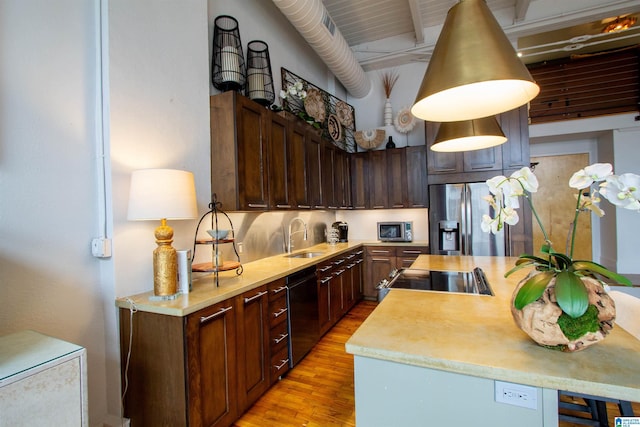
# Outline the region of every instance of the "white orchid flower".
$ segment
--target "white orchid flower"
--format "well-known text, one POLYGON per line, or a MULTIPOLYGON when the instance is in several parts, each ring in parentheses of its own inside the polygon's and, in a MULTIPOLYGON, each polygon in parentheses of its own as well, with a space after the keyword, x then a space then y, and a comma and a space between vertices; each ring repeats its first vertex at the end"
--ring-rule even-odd
POLYGON ((517 180, 509 179, 507 185, 502 186, 504 197, 504 206, 507 208, 512 208, 514 209, 519 208, 519 201, 518 197, 524 194, 522 190, 522 186, 515 181, 517 180))
POLYGON ((501 212, 500 214, 501 222, 511 225, 514 225, 518 223, 519 219, 519 217, 517 211, 511 208, 507 207, 505 207, 501 212))
MULTIPOLYGON (((533 173, 530 168, 524 166, 523 168, 513 173, 510 177, 517 179, 523 189, 531 193, 537 192, 539 184, 537 178, 533 173)), ((520 190, 520 196, 522 193, 520 190)))
POLYGON ((632 173, 627 173, 616 176, 613 175, 606 178, 606 182, 601 184, 600 193, 613 204, 626 209, 640 211, 640 176, 632 173))
POLYGON ((495 219, 490 216, 486 214, 485 213, 482 217, 482 221, 480 225, 482 231, 487 233, 490 232, 496 235, 499 230, 500 226, 500 225, 497 217, 495 219))
POLYGON ((573 174, 569 182, 569 187, 577 189, 584 189, 590 187, 595 182, 600 182, 605 180, 605 179, 613 174, 613 169, 611 164, 607 163, 595 163, 573 174))
MULTIPOLYGON (((599 206, 601 199, 597 195, 597 191, 594 191, 591 196, 583 195, 580 200, 580 204, 579 209, 582 210, 590 210, 595 213, 599 217, 604 217, 605 213, 599 206)), ((578 194, 574 194, 577 201, 578 194)))
POLYGON ((503 188, 505 185, 509 185, 505 176, 497 176, 485 181, 491 193, 501 198, 503 194, 503 188))

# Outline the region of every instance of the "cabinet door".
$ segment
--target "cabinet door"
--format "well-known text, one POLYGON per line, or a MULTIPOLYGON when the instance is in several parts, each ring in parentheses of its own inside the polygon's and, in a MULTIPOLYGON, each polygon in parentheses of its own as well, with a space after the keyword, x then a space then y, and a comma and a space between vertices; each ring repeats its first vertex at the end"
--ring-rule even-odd
POLYGON ((402 148, 398 149, 390 149, 386 150, 387 164, 387 183, 386 187, 388 192, 388 208, 401 208, 406 207, 407 199, 407 179, 406 150, 402 148))
POLYGON ((293 206, 297 209, 306 209, 310 208, 308 193, 307 180, 308 166, 307 168, 305 150, 306 128, 308 125, 297 120, 290 122, 290 130, 289 134, 290 142, 290 155, 289 159, 290 171, 290 186, 292 190, 292 200, 293 206))
POLYGON ((268 145, 269 153, 269 174, 268 178, 270 207, 272 209, 287 209, 291 208, 291 203, 290 199, 293 192, 290 188, 290 176, 294 171, 297 164, 291 161, 290 144, 288 132, 288 121, 283 117, 270 113, 267 123, 269 127, 269 141, 268 145))
POLYGON ((343 266, 340 266, 333 271, 333 276, 329 282, 330 318, 330 322, 332 326, 341 318, 344 313, 344 299, 343 274, 345 270, 343 266))
POLYGON ((464 172, 477 172, 498 170, 502 170, 502 147, 498 146, 489 148, 463 152, 464 166, 464 172))
POLYGON ((370 178, 369 182, 371 183, 370 192, 371 209, 383 209, 387 208, 389 204, 388 195, 388 178, 386 152, 382 150, 371 151, 370 161, 371 159, 370 178))
MULTIPOLYGON (((187 373, 189 416, 189 424, 199 426, 226 426, 231 424, 239 414, 237 404, 237 387, 236 318, 232 300, 228 300, 199 311, 188 316, 186 322, 187 373)), ((156 354, 146 354, 146 357, 155 358, 156 354)), ((172 390, 166 389, 165 393, 170 394, 172 390)), ((164 405, 171 406, 169 401, 164 405)))
POLYGON ((424 208, 428 207, 428 194, 427 171, 427 148, 425 145, 406 147, 406 163, 407 185, 407 200, 406 207, 413 208, 424 208))
POLYGON ((323 209, 327 206, 322 197, 321 187, 322 185, 322 177, 321 148, 322 139, 315 129, 307 129, 305 137, 306 174, 306 180, 308 201, 312 208, 319 209, 323 209))
POLYGON ((237 96, 237 103, 236 117, 237 125, 237 141, 239 196, 240 209, 255 210, 266 210, 268 206, 268 147, 267 126, 265 122, 265 115, 270 112, 260 105, 242 96, 237 96))
POLYGON ((362 256, 362 251, 359 251, 360 255, 354 260, 355 266, 353 267, 352 278, 354 297, 354 303, 360 301, 363 297, 364 294, 363 289, 363 270, 364 260, 362 256))
POLYGON ((427 159, 427 164, 428 174, 438 174, 462 172, 464 167, 461 153, 436 152, 430 149, 434 142, 440 125, 439 123, 426 121, 425 124, 425 138, 426 144, 429 148, 427 159))
POLYGON ((336 147, 334 157, 334 196, 337 207, 345 209, 350 207, 351 203, 350 178, 350 168, 348 154, 344 151, 336 147))
POLYGON ((270 366, 269 349, 268 293, 265 285, 240 295, 236 297, 238 350, 238 381, 239 393, 238 398, 240 411, 242 412, 255 402, 268 388, 270 384, 269 377, 270 366))
POLYGON ((369 152, 358 152, 350 155, 351 197, 351 204, 354 209, 367 209, 369 206, 369 186, 368 182, 369 176, 369 152))
POLYGON ((289 338, 287 321, 288 313, 285 279, 281 278, 267 285, 269 293, 270 345, 270 384, 275 383, 284 374, 289 370, 289 363, 288 348, 289 338))
POLYGON ((363 286, 364 292, 364 297, 370 299, 377 299, 377 293, 376 286, 382 279, 387 278, 389 274, 396 266, 395 248, 382 246, 378 247, 366 247, 365 256, 364 282, 363 286))
POLYGON ((322 159, 321 157, 322 165, 322 184, 321 188, 323 201, 327 208, 332 209, 337 209, 337 204, 335 198, 334 173, 335 147, 330 143, 323 141, 321 151, 322 159))
POLYGON ((502 145, 503 163, 503 169, 508 170, 514 170, 530 166, 530 153, 529 142, 528 119, 528 106, 525 105, 520 108, 503 113, 498 116, 499 123, 508 141, 502 145))

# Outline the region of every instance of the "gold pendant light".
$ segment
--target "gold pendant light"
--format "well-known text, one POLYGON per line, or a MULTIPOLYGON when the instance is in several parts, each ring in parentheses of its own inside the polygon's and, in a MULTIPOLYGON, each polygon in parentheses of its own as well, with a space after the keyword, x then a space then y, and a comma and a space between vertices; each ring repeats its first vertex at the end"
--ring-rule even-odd
POLYGON ((450 9, 437 42, 414 104, 411 111, 414 116, 428 121, 443 122, 467 120, 495 115, 518 107, 528 102, 538 94, 540 89, 520 59, 484 0, 462 0, 450 9))
POLYGON ((442 122, 438 131, 435 141, 431 148, 432 151, 441 152, 455 152, 477 150, 495 146, 505 143, 507 139, 494 116, 471 120, 455 122, 442 122))

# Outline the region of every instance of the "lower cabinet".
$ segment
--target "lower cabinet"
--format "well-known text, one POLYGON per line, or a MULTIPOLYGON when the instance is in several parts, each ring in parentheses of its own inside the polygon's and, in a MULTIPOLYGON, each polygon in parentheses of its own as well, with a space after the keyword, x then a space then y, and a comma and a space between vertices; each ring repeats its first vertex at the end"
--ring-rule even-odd
MULTIPOLYGON (((270 387, 271 355, 268 286, 262 286, 184 317, 180 317, 139 311, 133 314, 129 369, 126 373, 128 386, 124 401, 124 414, 136 426, 229 426, 270 387)), ((123 384, 129 349, 129 309, 120 309, 121 363, 123 371, 123 384)))
MULTIPOLYGON (((124 415, 136 426, 196 426, 200 427, 229 426, 263 394, 279 378, 289 370, 289 338, 287 324, 288 310, 284 277, 183 317, 140 311, 131 314, 128 308, 120 308, 120 336, 122 384, 128 384, 124 400, 124 415)), ((361 298, 363 249, 356 249, 340 255, 317 266, 321 333, 325 333, 361 298)))
POLYGON ((363 275, 363 288, 364 298, 369 299, 377 299, 377 291, 376 286, 382 279, 386 278, 393 269, 408 268, 416 259, 421 254, 429 254, 428 246, 393 246, 387 245, 385 246, 370 246, 366 247, 365 252, 363 275))

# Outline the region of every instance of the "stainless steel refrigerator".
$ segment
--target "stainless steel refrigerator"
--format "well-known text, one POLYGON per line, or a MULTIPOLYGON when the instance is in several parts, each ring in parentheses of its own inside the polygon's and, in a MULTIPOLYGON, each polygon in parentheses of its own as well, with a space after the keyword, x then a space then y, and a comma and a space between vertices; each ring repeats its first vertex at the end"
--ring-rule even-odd
POLYGON ((483 197, 491 195, 485 182, 479 183, 429 185, 429 241, 431 254, 452 255, 501 256, 510 255, 509 233, 503 229, 498 234, 486 233, 481 230, 481 223, 483 214, 494 216, 493 209, 483 197))

